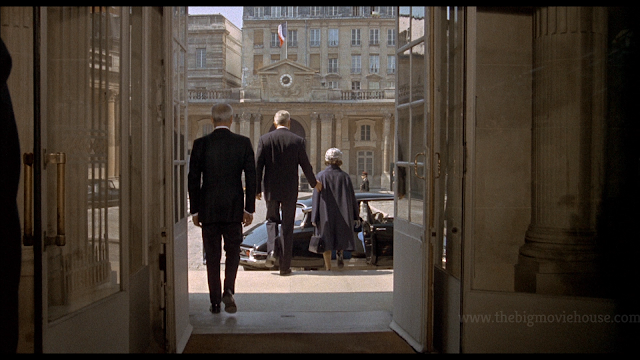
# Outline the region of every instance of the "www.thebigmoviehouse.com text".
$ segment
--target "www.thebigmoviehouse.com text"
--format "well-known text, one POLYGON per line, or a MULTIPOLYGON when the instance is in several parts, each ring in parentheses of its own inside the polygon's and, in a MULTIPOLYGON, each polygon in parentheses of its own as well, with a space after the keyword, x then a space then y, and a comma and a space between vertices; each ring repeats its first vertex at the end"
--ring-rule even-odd
POLYGON ((640 323, 640 315, 624 315, 618 314, 614 315, 606 314, 581 314, 575 311, 569 313, 565 312, 554 314, 529 314, 525 311, 520 312, 506 313, 501 310, 493 314, 466 314, 462 315, 463 322, 476 323, 502 323, 506 324, 521 323, 530 327, 536 324, 548 324, 552 323, 561 324, 592 323, 640 323))

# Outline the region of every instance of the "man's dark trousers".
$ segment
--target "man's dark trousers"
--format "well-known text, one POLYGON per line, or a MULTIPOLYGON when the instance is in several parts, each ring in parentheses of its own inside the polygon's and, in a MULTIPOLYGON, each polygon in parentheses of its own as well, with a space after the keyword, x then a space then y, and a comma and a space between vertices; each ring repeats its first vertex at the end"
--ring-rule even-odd
POLYGON ((279 258, 279 268, 281 271, 290 269, 293 246, 293 235, 296 207, 296 199, 286 201, 270 200, 266 200, 266 210, 268 242, 267 247, 268 252, 274 251, 275 256, 279 258), (278 225, 280 225, 281 234, 278 230, 278 225), (279 215, 282 210, 282 217, 279 215))
POLYGON ((234 222, 232 223, 212 223, 202 224, 203 241, 206 259, 207 274, 210 298, 211 304, 220 304, 222 291, 235 294, 235 283, 240 257, 240 245, 243 239, 242 230, 242 224, 234 222), (224 288, 221 288, 220 269, 220 262, 222 251, 222 239, 224 239, 225 263, 225 271, 224 288))

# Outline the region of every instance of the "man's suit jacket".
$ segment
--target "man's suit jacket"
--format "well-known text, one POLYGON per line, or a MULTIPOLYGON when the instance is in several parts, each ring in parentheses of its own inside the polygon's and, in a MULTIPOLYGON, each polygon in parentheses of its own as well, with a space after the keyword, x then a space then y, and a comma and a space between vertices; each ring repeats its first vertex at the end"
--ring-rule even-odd
POLYGON ((311 187, 315 187, 317 182, 306 152, 304 139, 285 128, 278 128, 260 137, 256 153, 257 194, 263 191, 265 200, 291 201, 297 199, 298 193, 298 166, 300 166, 311 187))
POLYGON ((244 210, 250 213, 255 212, 256 177, 254 152, 249 138, 232 132, 227 129, 223 128, 214 130, 211 134, 197 139, 194 142, 190 160, 188 179, 188 188, 190 199, 190 210, 192 214, 198 213, 199 220, 202 224, 217 222, 242 222, 244 210), (242 176, 243 171, 245 179, 246 191, 243 191, 242 176))

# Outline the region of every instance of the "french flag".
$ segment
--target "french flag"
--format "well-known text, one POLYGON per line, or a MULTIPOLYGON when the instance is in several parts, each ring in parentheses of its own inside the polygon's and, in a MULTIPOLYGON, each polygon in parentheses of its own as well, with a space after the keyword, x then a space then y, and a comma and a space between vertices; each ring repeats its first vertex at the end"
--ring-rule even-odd
POLYGON ((286 21, 285 23, 279 24, 278 27, 278 35, 280 42, 280 46, 281 48, 286 39, 287 30, 287 26, 286 21))

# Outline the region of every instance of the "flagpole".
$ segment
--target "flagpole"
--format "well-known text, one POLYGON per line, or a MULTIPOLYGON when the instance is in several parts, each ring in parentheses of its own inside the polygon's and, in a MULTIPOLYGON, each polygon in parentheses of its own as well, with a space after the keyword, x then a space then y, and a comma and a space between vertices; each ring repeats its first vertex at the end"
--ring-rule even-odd
POLYGON ((285 21, 285 25, 286 33, 282 35, 286 36, 285 37, 285 59, 289 58, 288 57, 288 44, 287 46, 288 38, 288 26, 287 21, 285 21))

